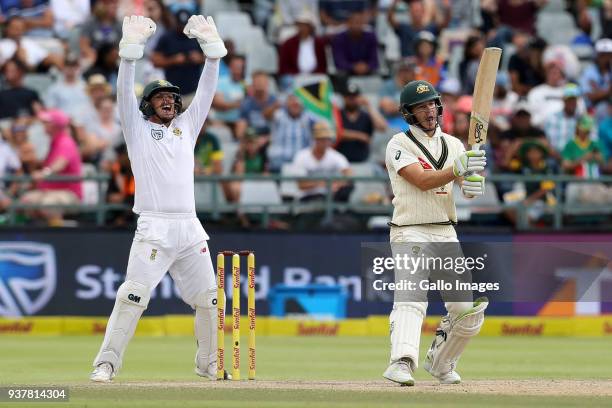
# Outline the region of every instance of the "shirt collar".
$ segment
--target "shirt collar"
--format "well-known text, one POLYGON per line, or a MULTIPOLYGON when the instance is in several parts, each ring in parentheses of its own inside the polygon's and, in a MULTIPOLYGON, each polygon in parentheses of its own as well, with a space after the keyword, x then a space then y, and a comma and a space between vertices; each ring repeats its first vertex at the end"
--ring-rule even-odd
POLYGON ((418 127, 411 124, 409 129, 412 134, 417 137, 421 139, 427 140, 431 139, 440 138, 441 136, 441 129, 439 125, 436 128, 436 130, 434 134, 431 138, 422 130, 418 127))

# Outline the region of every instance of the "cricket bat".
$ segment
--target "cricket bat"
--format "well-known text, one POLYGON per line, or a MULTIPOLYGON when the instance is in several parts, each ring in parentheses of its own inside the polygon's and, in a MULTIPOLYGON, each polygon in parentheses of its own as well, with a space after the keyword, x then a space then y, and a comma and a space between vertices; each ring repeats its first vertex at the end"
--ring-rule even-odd
POLYGON ((495 47, 490 47, 485 49, 480 61, 475 82, 470 120, 468 139, 468 143, 473 150, 479 150, 480 146, 486 142, 489 122, 489 118, 491 110, 495 83, 502 50, 495 47))

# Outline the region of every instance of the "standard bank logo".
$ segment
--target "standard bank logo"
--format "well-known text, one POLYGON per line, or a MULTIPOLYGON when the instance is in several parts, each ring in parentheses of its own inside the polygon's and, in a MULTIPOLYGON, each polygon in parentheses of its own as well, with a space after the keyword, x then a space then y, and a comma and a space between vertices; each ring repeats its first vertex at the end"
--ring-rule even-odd
POLYGON ((31 315, 42 309, 49 301, 55 292, 56 282, 56 266, 54 249, 51 245, 33 242, 0 242, 0 316, 14 316, 31 315))

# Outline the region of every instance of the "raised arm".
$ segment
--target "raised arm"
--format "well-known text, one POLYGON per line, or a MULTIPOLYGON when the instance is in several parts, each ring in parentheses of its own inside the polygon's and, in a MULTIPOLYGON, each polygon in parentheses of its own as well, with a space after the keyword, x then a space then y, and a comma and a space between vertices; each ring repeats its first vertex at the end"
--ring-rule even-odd
POLYGON ((132 129, 136 120, 140 115, 138 107, 138 102, 136 97, 134 88, 135 66, 135 61, 121 58, 117 79, 117 103, 121 124, 123 128, 125 137, 128 137, 129 132, 128 129, 132 129))
POLYGON ((186 36, 197 40, 206 57, 204 68, 200 77, 197 90, 192 102, 189 107, 184 113, 193 126, 194 132, 192 136, 194 146, 201 128, 210 109, 215 93, 218 79, 219 63, 220 58, 224 57, 227 53, 225 46, 218 32, 212 17, 205 18, 201 15, 192 15, 188 21, 183 31, 186 36))
POLYGON ((143 57, 144 51, 144 45, 146 41, 156 30, 156 25, 151 19, 141 16, 124 17, 122 29, 122 38, 119 45, 119 55, 121 58, 117 81, 117 99, 120 118, 124 133, 127 142, 136 121, 140 116, 138 105, 134 89, 135 65, 135 61, 143 57))

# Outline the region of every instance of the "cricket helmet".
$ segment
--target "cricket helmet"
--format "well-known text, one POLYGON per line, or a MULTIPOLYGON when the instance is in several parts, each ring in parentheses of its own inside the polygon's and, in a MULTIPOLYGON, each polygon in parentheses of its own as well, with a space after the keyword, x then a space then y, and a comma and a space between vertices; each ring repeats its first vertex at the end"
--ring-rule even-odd
POLYGON ((410 109, 411 107, 425 102, 434 101, 437 108, 438 122, 443 113, 443 109, 440 95, 432 84, 424 80, 414 80, 405 85, 400 94, 400 102, 399 111, 402 115, 408 124, 415 125, 416 123, 416 119, 410 109))
POLYGON ((154 115, 155 113, 154 109, 150 102, 152 98, 156 93, 164 91, 171 92, 174 97, 175 110, 178 115, 182 110, 182 99, 180 93, 180 88, 165 80, 155 80, 145 86, 139 108, 140 110, 147 118, 154 115))

